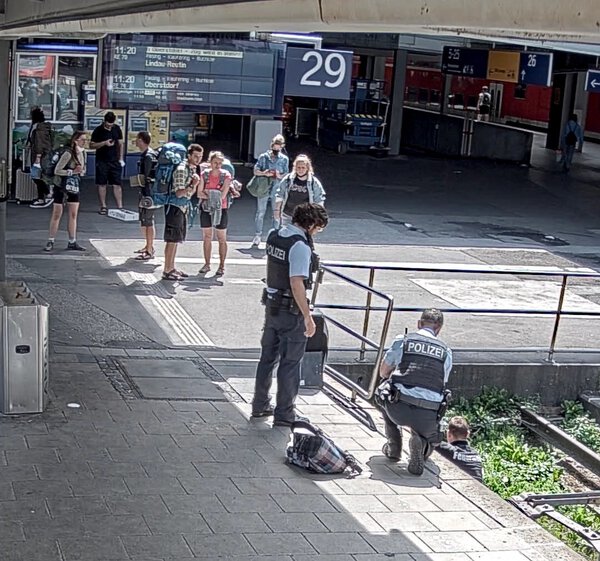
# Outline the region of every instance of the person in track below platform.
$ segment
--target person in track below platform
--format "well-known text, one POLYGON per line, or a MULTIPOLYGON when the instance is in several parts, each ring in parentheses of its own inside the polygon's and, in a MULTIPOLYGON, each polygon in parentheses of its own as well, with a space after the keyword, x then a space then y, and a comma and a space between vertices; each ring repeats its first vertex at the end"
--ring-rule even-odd
POLYGON ((305 352, 307 338, 315 334, 316 328, 309 306, 307 291, 312 285, 312 276, 318 267, 318 260, 313 248, 312 237, 328 225, 328 217, 324 207, 314 203, 304 203, 295 208, 291 224, 270 232, 266 243, 267 265, 267 286, 264 290, 262 301, 265 306, 265 320, 261 342, 261 355, 256 373, 255 388, 252 404, 252 418, 274 416, 274 426, 290 426, 297 418, 294 405, 299 389, 300 377, 300 365, 305 352), (275 409, 271 406, 269 393, 272 383, 273 371, 278 362, 277 379, 278 384, 275 409))
POLYGON ((470 433, 470 428, 466 419, 460 416, 456 416, 451 418, 448 425, 446 438, 448 442, 442 442, 437 449, 439 453, 477 480, 482 482, 483 474, 482 460, 477 451, 470 447, 468 440, 470 433))
POLYGON ((442 328, 444 319, 441 311, 430 308, 423 311, 418 324, 418 330, 396 338, 384 357, 380 369, 380 375, 384 380, 377 390, 376 398, 384 418, 387 441, 382 450, 385 456, 394 461, 400 461, 402 446, 401 426, 405 426, 411 428, 411 437, 409 443, 410 456, 407 470, 414 475, 422 475, 424 468, 424 463, 440 440, 439 424, 447 405, 446 387, 452 367, 452 350, 437 337, 442 328))

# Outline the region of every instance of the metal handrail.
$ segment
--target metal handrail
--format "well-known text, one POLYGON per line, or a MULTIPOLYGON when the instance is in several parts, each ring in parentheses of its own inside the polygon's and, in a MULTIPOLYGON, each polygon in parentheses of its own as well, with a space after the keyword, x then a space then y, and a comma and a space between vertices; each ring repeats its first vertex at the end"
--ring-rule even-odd
POLYGON ((323 313, 324 318, 344 331, 360 340, 363 348, 367 344, 377 350, 373 371, 368 390, 364 389, 330 367, 325 368, 329 374, 352 390, 352 401, 358 395, 367 400, 372 399, 379 376, 379 366, 382 360, 394 306, 394 298, 359 281, 323 265, 319 270, 312 295, 311 302, 317 308, 322 309, 315 304, 325 271, 346 282, 367 292, 369 303, 373 295, 387 302, 387 306, 383 308, 386 312, 380 339, 378 343, 369 339, 366 332, 362 334, 323 313))
MULTIPOLYGON (((366 342, 361 339, 367 336, 371 312, 386 311, 386 335, 391 319, 390 312, 420 312, 423 307, 405 306, 379 306, 372 305, 372 296, 378 292, 373 290, 376 271, 408 271, 469 274, 504 275, 516 275, 538 277, 561 277, 561 285, 556 310, 543 309, 539 310, 484 308, 463 308, 457 307, 441 309, 445 313, 468 313, 536 315, 549 315, 555 318, 547 359, 551 362, 556 351, 556 342, 561 316, 590 317, 599 317, 600 312, 568 310, 563 309, 566 291, 569 278, 591 279, 600 278, 600 273, 588 268, 578 268, 566 269, 554 267, 533 267, 527 268, 512 266, 502 266, 473 264, 469 265, 408 263, 399 264, 395 263, 351 262, 338 261, 322 263, 312 301, 319 309, 364 311, 362 338, 358 337, 361 341, 359 356, 360 360, 365 360, 366 342), (318 286, 322 283, 325 272, 346 281, 367 291, 367 297, 365 305, 315 304, 318 291, 318 286), (334 269, 369 270, 369 284, 364 284, 334 269)), ((375 365, 378 370, 385 344, 383 340, 375 365)), ((345 330, 351 334, 356 332, 345 330)))

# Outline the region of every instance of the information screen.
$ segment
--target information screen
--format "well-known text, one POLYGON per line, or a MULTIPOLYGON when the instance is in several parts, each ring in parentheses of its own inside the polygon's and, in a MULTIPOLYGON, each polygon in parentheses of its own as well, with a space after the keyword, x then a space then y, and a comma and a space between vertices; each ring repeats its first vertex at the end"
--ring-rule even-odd
POLYGON ((283 45, 254 41, 244 41, 186 36, 140 35, 113 35, 104 39, 100 103, 103 108, 118 108, 248 114, 272 114, 281 112, 285 58, 283 45))

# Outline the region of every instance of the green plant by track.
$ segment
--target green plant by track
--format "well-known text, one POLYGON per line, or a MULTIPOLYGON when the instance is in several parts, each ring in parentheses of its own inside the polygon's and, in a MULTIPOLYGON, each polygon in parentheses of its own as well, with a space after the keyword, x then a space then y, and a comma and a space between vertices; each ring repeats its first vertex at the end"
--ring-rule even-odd
POLYGON ((600 428, 592 417, 586 412, 581 403, 572 401, 566 401, 562 403, 564 418, 561 428, 580 442, 587 446, 595 452, 600 453, 600 428))
MULTIPOLYGON (((449 410, 447 418, 457 414, 466 417, 472 429, 471 443, 481 454, 483 464, 485 485, 505 499, 525 493, 557 493, 570 491, 565 484, 564 469, 558 464, 563 455, 536 440, 520 424, 520 406, 536 409, 539 403, 536 399, 522 399, 500 388, 485 387, 480 395, 469 400, 458 399, 449 410)), ((565 402, 563 406, 565 413, 564 430, 600 453, 600 430, 579 404, 574 402, 565 402)), ((554 535, 578 552, 591 559, 596 559, 586 542, 567 529, 547 518, 541 518, 540 523, 554 535)), ((561 512, 580 524, 600 531, 600 518, 587 508, 578 506, 560 507, 561 512)))

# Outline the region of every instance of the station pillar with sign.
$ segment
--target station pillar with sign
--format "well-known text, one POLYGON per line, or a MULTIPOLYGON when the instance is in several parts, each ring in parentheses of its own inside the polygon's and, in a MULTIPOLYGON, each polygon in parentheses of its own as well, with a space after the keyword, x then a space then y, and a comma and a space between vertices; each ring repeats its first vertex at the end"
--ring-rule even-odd
POLYGON ((389 122, 389 132, 388 136, 389 142, 389 155, 395 156, 400 154, 403 113, 406 73, 408 58, 408 51, 397 49, 394 54, 394 74, 392 86, 391 106, 389 122))

